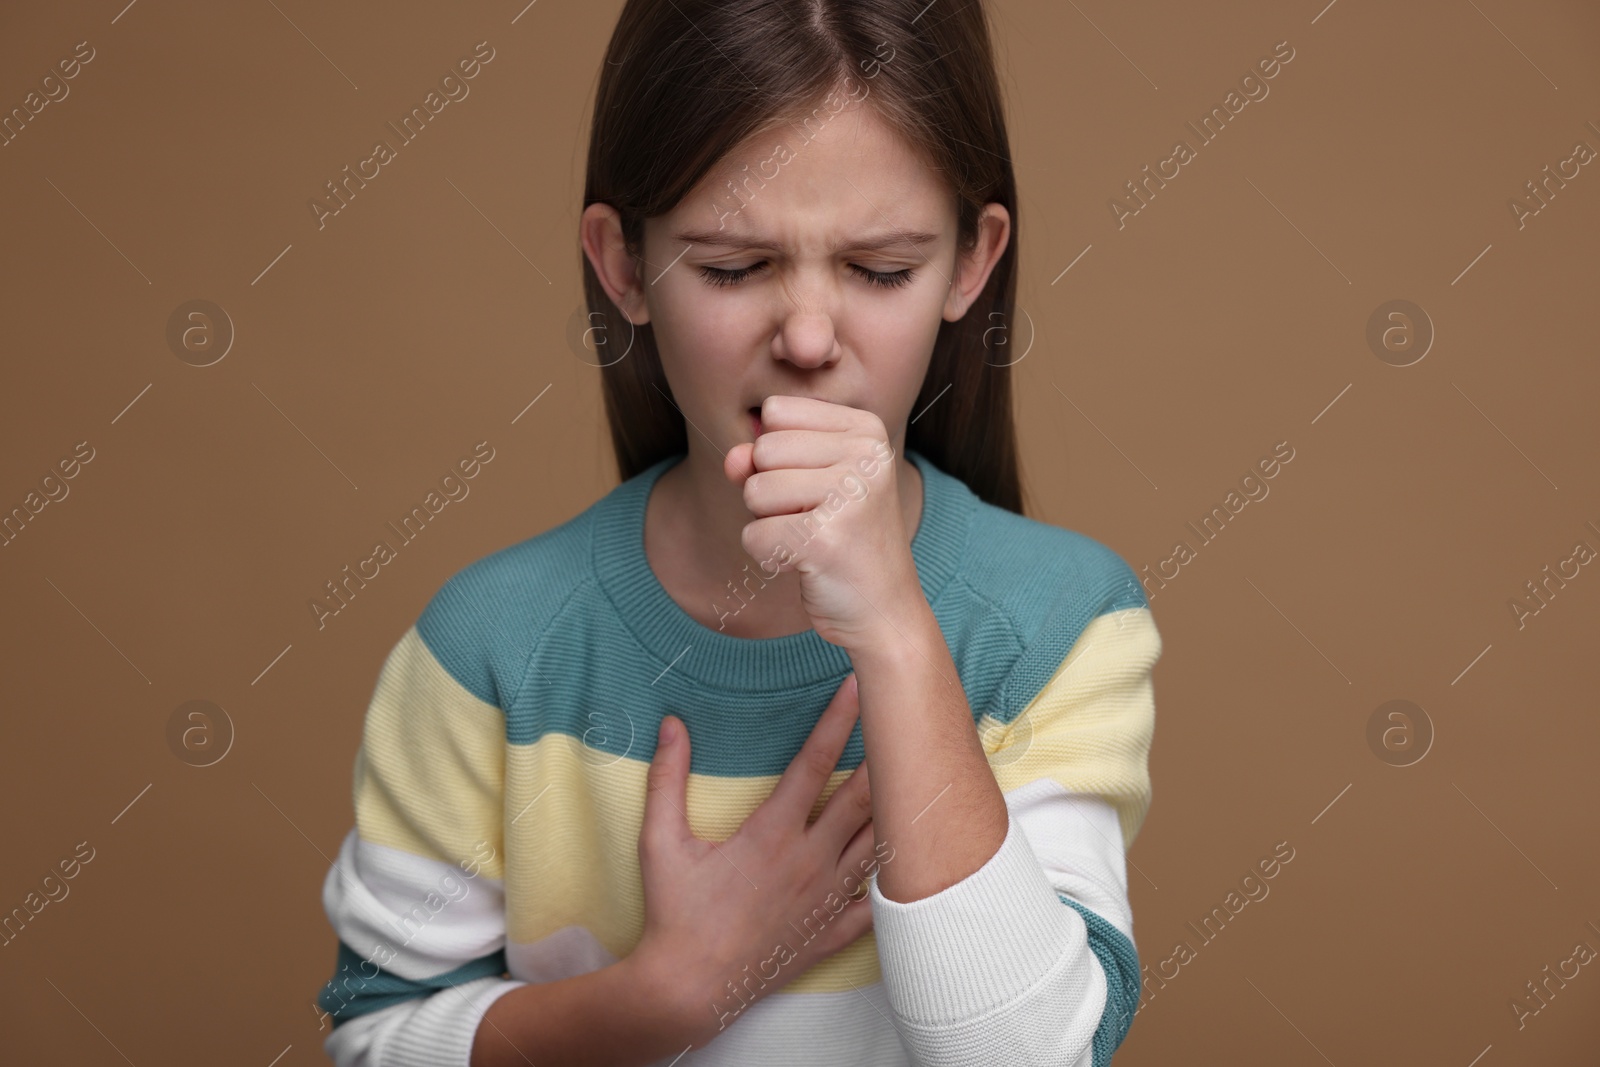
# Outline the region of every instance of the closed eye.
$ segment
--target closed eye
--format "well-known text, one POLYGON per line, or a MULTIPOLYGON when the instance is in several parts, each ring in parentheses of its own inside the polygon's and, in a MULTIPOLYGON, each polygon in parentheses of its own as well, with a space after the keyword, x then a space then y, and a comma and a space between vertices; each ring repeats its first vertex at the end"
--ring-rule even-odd
MULTIPOLYGON (((736 285, 765 268, 767 261, 760 261, 745 268, 729 269, 701 265, 698 269, 708 283, 719 287, 736 285)), ((873 271, 852 263, 851 268, 870 284, 886 288, 896 288, 909 284, 914 275, 914 268, 908 268, 891 272, 873 271)))

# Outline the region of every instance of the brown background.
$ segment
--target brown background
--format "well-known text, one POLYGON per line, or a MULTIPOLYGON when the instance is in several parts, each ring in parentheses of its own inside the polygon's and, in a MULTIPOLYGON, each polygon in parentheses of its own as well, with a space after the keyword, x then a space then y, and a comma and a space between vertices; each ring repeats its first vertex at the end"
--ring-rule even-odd
MULTIPOLYGON (((1145 998, 1118 1067, 1174 1063, 1592 1065, 1600 1048, 1600 966, 1588 965, 1519 1030, 1510 1000, 1599 934, 1595 702, 1600 566, 1588 565, 1520 630, 1507 602, 1582 541, 1600 549, 1594 306, 1600 167, 1591 163, 1520 229, 1507 202, 1581 140, 1600 149, 1600 13, 1580 2, 1126 5, 1003 0, 995 5, 1021 194, 1022 307, 1038 332, 1016 372, 1031 516, 1102 539, 1138 569, 1154 564, 1280 440, 1296 457, 1151 603, 1166 646, 1158 671, 1153 808, 1129 859, 1138 948, 1151 971, 1186 938, 1195 955, 1145 998), (1107 204, 1284 39, 1296 55, 1214 143, 1120 230, 1107 204), (1394 298, 1420 304, 1437 335, 1423 360, 1396 368, 1367 347, 1368 317, 1394 298), (1395 698, 1419 704, 1435 736, 1423 760, 1400 768, 1368 744, 1368 720, 1395 698), (1296 850, 1269 888, 1208 945, 1191 930, 1278 841, 1296 850)), ((319 900, 330 858, 351 822, 351 763, 381 658, 451 572, 575 514, 614 485, 596 374, 565 340, 580 295, 576 227, 594 79, 619 5, 204 3, 8 5, 0 24, 0 108, 10 110, 83 39, 97 55, 1 154, 4 351, 0 508, 9 512, 82 440, 96 455, 0 556, 6 626, 0 790, 7 830, 0 910, 15 908, 83 840, 96 856, 0 955, 0 1057, 11 1063, 324 1063, 312 998, 331 972, 335 943, 319 900), (307 604, 482 439, 497 451, 461 500, 320 631, 307 604), (470 88, 320 230, 307 204, 481 40, 496 50, 470 88), (169 316, 193 298, 220 304, 236 332, 226 358, 203 369, 180 360, 165 340, 169 316), (190 767, 168 745, 174 709, 199 698, 222 706, 236 735, 219 763, 190 767)))

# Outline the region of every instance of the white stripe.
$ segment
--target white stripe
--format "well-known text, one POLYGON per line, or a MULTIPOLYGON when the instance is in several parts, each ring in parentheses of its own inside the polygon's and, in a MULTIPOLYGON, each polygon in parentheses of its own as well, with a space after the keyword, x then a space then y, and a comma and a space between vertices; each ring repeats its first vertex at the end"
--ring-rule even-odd
POLYGON ((1074 794, 1052 779, 1039 779, 1004 794, 1013 818, 1020 823, 1054 888, 1098 914, 1133 941, 1133 926, 1127 888, 1126 864, 1118 812, 1110 802, 1094 794, 1074 794))
POLYGON ((462 868, 362 840, 354 828, 343 839, 336 864, 328 871, 323 888, 323 907, 337 935, 357 954, 393 974, 413 980, 437 976, 504 947, 506 926, 503 883, 480 873, 470 878, 462 868))
POLYGON ((338 1067, 468 1067, 476 1033, 488 1008, 501 996, 525 984, 491 977, 476 980, 420 998, 416 998, 345 1021, 323 1040, 323 1050, 338 1067))
MULTIPOLYGON (((824 1063, 832 1067, 913 1067, 913 1062, 891 1021, 893 1016, 881 981, 843 992, 798 994, 778 991, 744 1009, 727 1028, 703 1048, 691 1051, 676 1060, 676 1067, 746 1067, 754 1063, 767 1067, 810 1067, 824 1063)), ((649 1067, 669 1067, 675 1060, 669 1055, 649 1067)))

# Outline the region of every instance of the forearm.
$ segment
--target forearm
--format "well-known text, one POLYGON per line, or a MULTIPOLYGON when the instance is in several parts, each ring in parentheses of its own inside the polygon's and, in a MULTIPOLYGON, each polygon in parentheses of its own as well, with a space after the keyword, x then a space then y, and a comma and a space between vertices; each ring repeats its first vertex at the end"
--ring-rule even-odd
POLYGON ((878 890, 891 901, 910 902, 929 897, 967 878, 993 857, 1006 837, 1009 818, 1004 798, 986 759, 957 670, 931 609, 921 600, 920 608, 897 618, 878 640, 850 651, 859 684, 860 715, 871 789, 875 838, 894 847, 894 862, 881 865, 877 875, 878 890))
POLYGON ((668 986, 630 957, 598 970, 562 980, 532 983, 502 995, 488 1008, 475 1034, 470 1067, 525 1067, 530 1062, 542 1064, 558 1063, 575 1067, 639 1067, 681 1054, 700 1038, 699 1030, 675 1005, 668 986))

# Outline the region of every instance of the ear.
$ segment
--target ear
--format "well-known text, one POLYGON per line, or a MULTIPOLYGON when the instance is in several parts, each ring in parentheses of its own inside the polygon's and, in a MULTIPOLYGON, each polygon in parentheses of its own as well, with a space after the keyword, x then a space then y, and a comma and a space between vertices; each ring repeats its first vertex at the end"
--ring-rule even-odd
POLYGON ((623 237, 619 213, 609 204, 595 203, 585 209, 580 220, 580 238, 584 251, 600 282, 611 300, 635 326, 649 322, 649 309, 639 277, 639 263, 626 247, 623 237))
POLYGON ((979 216, 977 240, 971 250, 958 250, 953 276, 942 315, 948 321, 958 321, 971 306, 983 289, 993 268, 1003 254, 1009 241, 1010 227, 1009 213, 1003 205, 991 202, 985 205, 979 216))

